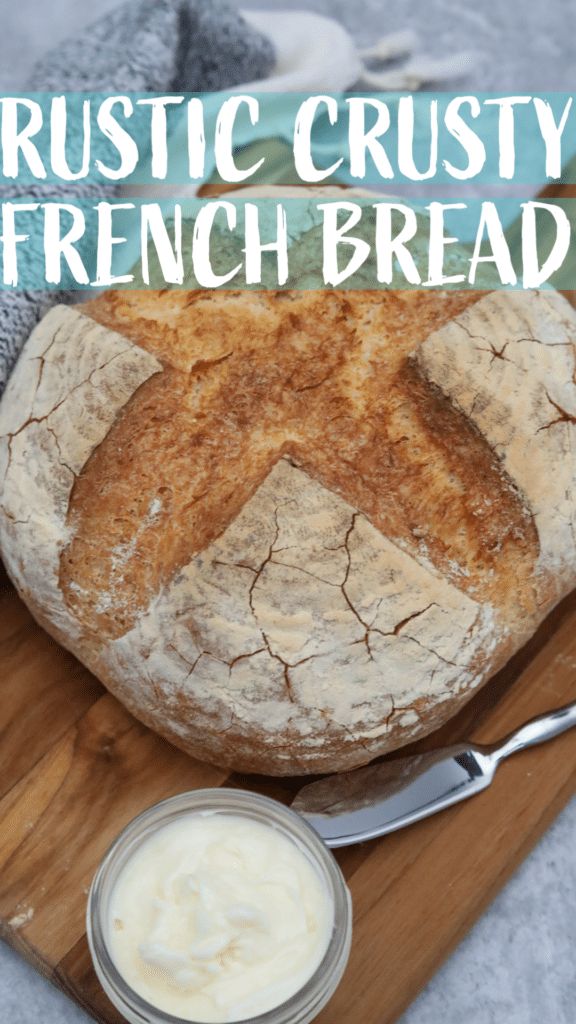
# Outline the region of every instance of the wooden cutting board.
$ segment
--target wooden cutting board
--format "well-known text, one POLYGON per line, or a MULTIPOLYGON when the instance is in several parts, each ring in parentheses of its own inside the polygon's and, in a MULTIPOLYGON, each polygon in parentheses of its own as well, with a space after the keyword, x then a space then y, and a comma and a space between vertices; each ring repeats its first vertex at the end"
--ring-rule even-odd
MULTIPOLYGON (((146 806, 186 789, 226 784, 253 789, 289 801, 299 783, 232 775, 189 759, 135 721, 71 655, 61 649, 36 625, 5 577, 0 577, 0 732, 0 935, 103 1024, 119 1024, 121 1019, 101 990, 91 967, 83 920, 89 883, 103 854, 120 829, 146 806)), ((354 906, 354 938, 350 963, 341 987, 319 1019, 320 1024, 392 1024, 462 937, 576 789, 576 729, 549 744, 514 757, 502 766, 493 786, 478 797, 393 836, 339 852, 338 859, 351 887, 354 906)), ((557 608, 527 647, 441 732, 418 745, 419 749, 467 737, 492 741, 537 714, 576 698, 576 593, 557 608)))

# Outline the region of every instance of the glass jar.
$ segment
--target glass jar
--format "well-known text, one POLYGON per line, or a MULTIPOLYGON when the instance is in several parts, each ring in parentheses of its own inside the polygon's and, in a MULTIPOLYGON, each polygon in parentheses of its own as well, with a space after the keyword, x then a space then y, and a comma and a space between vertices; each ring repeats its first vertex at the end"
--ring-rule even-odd
POLYGON ((117 838, 105 856, 92 882, 87 905, 87 937, 96 973, 103 988, 113 1004, 131 1024, 183 1024, 182 1019, 165 1012, 145 1000, 130 987, 116 967, 107 944, 110 898, 118 876, 137 848, 156 831, 181 817, 200 812, 218 813, 243 817, 274 828, 297 845, 317 870, 325 885, 333 906, 333 930, 325 955, 313 975, 290 999, 274 1008, 249 1020, 257 1024, 310 1024, 329 1001, 341 980, 349 957, 352 928, 352 911, 350 894, 335 858, 314 830, 296 813, 276 801, 250 792, 226 788, 215 788, 188 792, 155 804, 130 822, 117 838))

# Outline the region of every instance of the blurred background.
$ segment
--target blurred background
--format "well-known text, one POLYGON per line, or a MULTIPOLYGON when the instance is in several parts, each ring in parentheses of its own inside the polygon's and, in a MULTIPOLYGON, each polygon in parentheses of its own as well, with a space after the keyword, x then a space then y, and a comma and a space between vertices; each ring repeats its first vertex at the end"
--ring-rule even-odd
MULTIPOLYGON (((545 4, 532 0, 521 3, 507 3, 502 0, 382 0, 306 0, 261 0, 257 2, 229 0, 236 9, 305 10, 329 16, 341 22, 362 46, 371 45, 378 36, 411 27, 418 33, 421 50, 434 57, 444 58, 455 52, 470 51, 475 55, 468 73, 460 79, 458 87, 466 86, 477 91, 571 91, 573 87, 576 45, 576 3, 572 0, 550 0, 545 4)), ((10 90, 22 83, 34 62, 47 48, 81 29, 97 17, 118 6, 117 0, 92 0, 88 3, 74 0, 2 0, 2 30, 0 34, 0 89, 10 90)))

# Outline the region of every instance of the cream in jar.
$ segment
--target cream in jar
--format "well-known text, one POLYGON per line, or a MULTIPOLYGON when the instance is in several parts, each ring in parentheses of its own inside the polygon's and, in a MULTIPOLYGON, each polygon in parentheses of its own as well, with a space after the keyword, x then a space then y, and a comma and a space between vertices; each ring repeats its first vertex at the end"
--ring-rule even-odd
POLYGON ((108 949, 117 969, 131 988, 153 1006, 176 1017, 199 1022, 233 1022, 256 1016, 279 1006, 300 990, 317 970, 329 945, 334 925, 334 902, 318 870, 303 849, 277 828, 239 815, 201 812, 180 816, 148 836, 125 862, 115 882, 108 906, 108 949))

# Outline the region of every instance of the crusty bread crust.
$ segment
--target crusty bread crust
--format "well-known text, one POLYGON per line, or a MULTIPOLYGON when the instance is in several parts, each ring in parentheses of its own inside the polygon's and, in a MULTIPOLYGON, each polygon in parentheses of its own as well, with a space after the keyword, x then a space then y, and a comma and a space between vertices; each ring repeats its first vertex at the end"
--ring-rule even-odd
POLYGON ((450 717, 529 635, 576 580, 576 458, 574 453, 576 316, 565 301, 553 292, 496 294, 478 299, 473 293, 126 293, 110 293, 76 310, 60 308, 44 319, 25 349, 0 408, 0 466, 3 476, 0 540, 8 570, 39 621, 79 656, 138 717, 193 755, 246 771, 287 774, 348 769, 429 732, 450 717))

